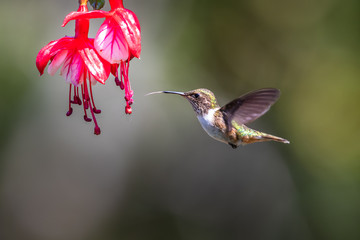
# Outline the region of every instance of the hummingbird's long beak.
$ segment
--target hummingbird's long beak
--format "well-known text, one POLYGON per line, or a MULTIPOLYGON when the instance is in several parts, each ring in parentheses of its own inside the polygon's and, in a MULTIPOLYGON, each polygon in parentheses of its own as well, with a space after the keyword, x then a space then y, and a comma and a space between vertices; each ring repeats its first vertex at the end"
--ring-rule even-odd
POLYGON ((169 91, 163 91, 163 93, 174 94, 175 94, 183 96, 186 94, 183 92, 169 91))
POLYGON ((154 94, 162 93, 175 94, 183 96, 185 96, 185 93, 183 92, 169 91, 156 91, 158 92, 153 92, 146 94, 146 96, 154 94))

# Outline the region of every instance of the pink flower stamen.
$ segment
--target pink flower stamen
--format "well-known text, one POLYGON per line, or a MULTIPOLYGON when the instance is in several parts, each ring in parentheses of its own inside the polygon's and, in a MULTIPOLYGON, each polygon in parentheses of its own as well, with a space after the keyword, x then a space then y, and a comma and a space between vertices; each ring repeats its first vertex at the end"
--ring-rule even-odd
POLYGON ((89 84, 90 86, 90 92, 91 90, 91 84, 90 79, 88 83, 87 82, 85 79, 84 82, 83 87, 84 91, 84 95, 85 101, 88 106, 90 109, 91 114, 94 121, 95 126, 94 130, 94 134, 97 135, 99 135, 101 132, 100 127, 98 126, 96 118, 94 112, 94 107, 96 110, 94 103, 92 106, 92 102, 93 104, 94 102, 91 94, 91 99, 90 101, 88 87, 87 85, 89 84))
POLYGON ((121 63, 121 75, 124 81, 125 96, 126 104, 125 113, 127 114, 131 114, 132 112, 131 106, 129 106, 133 104, 133 98, 132 100, 133 93, 128 76, 129 66, 129 61, 126 61, 121 63))
MULTIPOLYGON (((95 108, 96 111, 96 108, 94 107, 90 106, 90 111, 94 121, 95 126, 94 129, 94 133, 95 135, 99 135, 101 132, 100 127, 98 126, 96 118, 94 112, 95 114, 94 108, 95 108)), ((91 105, 90 101, 89 100, 89 105, 91 105)))
POLYGON ((118 77, 116 75, 115 80, 115 82, 116 86, 120 86, 121 83, 118 77))
POLYGON ((124 86, 125 88, 123 80, 121 80, 119 86, 121 90, 124 90, 124 86))
POLYGON ((76 104, 80 104, 78 103, 77 92, 78 92, 76 87, 72 85, 73 84, 70 84, 70 93, 71 91, 71 87, 73 86, 74 90, 74 93, 73 100, 70 100, 70 103, 76 104))
POLYGON ((120 77, 120 84, 119 85, 121 90, 124 90, 125 87, 123 78, 123 74, 122 67, 119 68, 121 69, 120 72, 121 72, 120 77))
POLYGON ((87 112, 86 110, 88 109, 88 105, 85 94, 84 86, 86 82, 85 80, 84 82, 81 86, 82 96, 83 105, 84 115, 84 119, 86 122, 90 122, 93 120, 87 116, 87 112))
POLYGON ((93 84, 89 83, 90 93, 90 97, 92 104, 93 108, 91 109, 95 112, 93 113, 100 114, 101 112, 101 110, 96 108, 94 101, 92 89, 92 85, 93 84))
POLYGON ((79 87, 75 87, 74 85, 74 90, 76 88, 77 93, 76 98, 77 104, 80 105, 82 104, 82 102, 79 96, 80 96, 79 93, 79 87))
POLYGON ((119 65, 116 65, 116 67, 120 67, 120 70, 116 69, 113 73, 115 75, 115 79, 114 79, 117 86, 119 86, 121 90, 125 90, 125 94, 124 98, 126 102, 125 113, 127 114, 131 114, 132 112, 131 106, 134 102, 132 98, 133 96, 133 91, 131 87, 128 75, 129 69, 129 63, 130 59, 126 61, 122 61, 119 65), (119 78, 119 72, 117 71, 120 71, 120 81, 119 78))
POLYGON ((70 116, 72 114, 73 110, 71 106, 72 101, 71 100, 71 91, 72 85, 70 85, 69 88, 69 109, 67 113, 66 112, 66 116, 70 116))

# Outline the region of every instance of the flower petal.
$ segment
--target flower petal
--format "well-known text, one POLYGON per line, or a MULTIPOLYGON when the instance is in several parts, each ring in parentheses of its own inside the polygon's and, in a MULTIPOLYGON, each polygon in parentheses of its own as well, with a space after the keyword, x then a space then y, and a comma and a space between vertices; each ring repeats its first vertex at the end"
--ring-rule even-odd
POLYGON ((100 55, 102 57, 106 60, 112 64, 127 60, 129 57, 129 51, 128 46, 121 28, 112 18, 107 18, 104 22, 99 29, 95 38, 95 43, 94 41, 95 48, 100 55))
POLYGON ((63 64, 68 53, 68 50, 62 50, 62 51, 55 55, 55 56, 49 65, 48 69, 47 69, 49 74, 53 76, 60 67, 63 64))
POLYGON ((81 76, 83 76, 84 72, 84 64, 80 54, 76 51, 73 52, 68 54, 63 66, 61 70, 61 74, 65 79, 67 82, 71 83, 75 86, 77 86, 82 83, 81 82, 81 76))

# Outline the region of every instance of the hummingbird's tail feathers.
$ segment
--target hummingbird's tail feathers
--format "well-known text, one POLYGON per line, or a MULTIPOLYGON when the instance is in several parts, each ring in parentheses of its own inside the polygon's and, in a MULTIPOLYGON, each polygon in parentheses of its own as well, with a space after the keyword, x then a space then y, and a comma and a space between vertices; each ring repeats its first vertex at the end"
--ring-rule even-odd
POLYGON ((282 142, 280 143, 291 144, 289 143, 291 142, 286 139, 272 135, 268 134, 264 134, 263 136, 262 134, 262 138, 265 140, 270 141, 282 142))
POLYGON ((290 142, 287 140, 286 139, 275 136, 269 134, 263 133, 260 132, 260 134, 256 136, 246 135, 244 135, 240 137, 241 143, 243 145, 260 142, 273 141, 289 144, 290 142))
POLYGON ((280 142, 288 144, 290 143, 289 141, 283 138, 279 137, 269 134, 252 129, 242 124, 242 125, 237 124, 234 120, 233 122, 233 127, 236 129, 237 133, 237 137, 241 142, 243 144, 248 144, 258 142, 273 141, 280 142))

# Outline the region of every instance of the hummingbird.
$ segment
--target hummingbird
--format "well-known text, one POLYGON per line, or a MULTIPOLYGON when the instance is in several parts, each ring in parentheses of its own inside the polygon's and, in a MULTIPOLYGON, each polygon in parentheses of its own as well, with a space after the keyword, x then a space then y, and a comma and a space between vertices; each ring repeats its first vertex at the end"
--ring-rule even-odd
POLYGON ((217 140, 226 143, 235 149, 240 145, 244 145, 257 142, 272 141, 286 143, 290 143, 289 141, 283 138, 272 135, 249 128, 245 125, 255 120, 267 112, 280 96, 280 90, 273 88, 264 88, 247 93, 237 98, 221 107, 218 104, 215 95, 208 89, 201 88, 186 92, 168 91, 161 91, 149 93, 148 95, 160 93, 175 94, 186 98, 191 104, 202 127, 208 135, 217 140))

